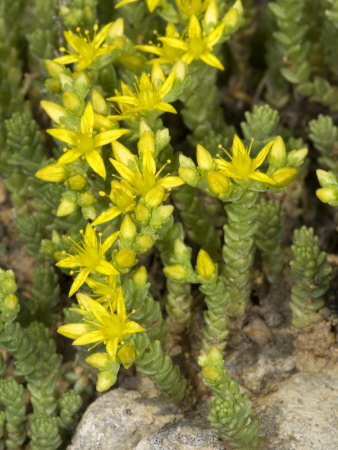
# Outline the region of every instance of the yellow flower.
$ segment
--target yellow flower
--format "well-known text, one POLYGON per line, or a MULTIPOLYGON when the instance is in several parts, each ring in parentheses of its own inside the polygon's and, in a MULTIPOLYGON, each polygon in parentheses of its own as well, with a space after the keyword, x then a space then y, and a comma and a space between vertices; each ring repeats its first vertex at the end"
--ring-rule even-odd
POLYGON ((91 103, 88 103, 81 118, 80 132, 77 132, 60 128, 46 130, 49 134, 67 144, 71 145, 72 149, 65 149, 65 154, 61 156, 57 162, 57 165, 61 166, 72 162, 83 156, 86 160, 89 166, 99 175, 104 179, 106 175, 106 172, 103 160, 97 149, 104 145, 113 142, 129 131, 125 129, 117 129, 104 131, 93 136, 94 126, 94 112, 91 103))
POLYGON ((116 91, 114 96, 107 99, 118 103, 120 110, 120 115, 111 117, 117 120, 121 120, 128 119, 148 110, 154 110, 166 112, 177 113, 174 107, 168 103, 163 101, 164 97, 168 94, 172 87, 175 79, 175 73, 171 72, 169 76, 165 79, 163 71, 159 64, 155 63, 153 67, 151 75, 144 73, 142 73, 140 80, 135 83, 135 92, 123 82, 121 83, 122 93, 116 91))
POLYGON ((215 163, 225 177, 231 178, 239 182, 249 179, 273 185, 277 184, 275 180, 270 176, 257 170, 256 169, 262 165, 268 154, 272 146, 273 141, 272 141, 265 145, 263 149, 259 152, 256 158, 251 159, 250 154, 252 143, 249 148, 246 148, 236 134, 233 140, 232 151, 232 155, 225 151, 231 162, 227 161, 220 157, 215 159, 215 163))
POLYGON ((207 8, 210 2, 210 0, 175 0, 175 2, 179 10, 184 14, 189 17, 194 15, 195 16, 200 16, 207 8))
MULTIPOLYGON (((93 63, 96 58, 111 52, 116 48, 115 45, 111 45, 103 44, 110 30, 112 23, 109 23, 103 27, 99 33, 97 33, 98 25, 94 25, 94 36, 92 40, 89 37, 89 31, 85 30, 85 36, 81 35, 76 35, 71 31, 65 31, 64 34, 66 40, 72 50, 69 51, 62 47, 60 50, 68 53, 68 54, 55 59, 53 61, 60 64, 66 64, 77 63, 77 70, 78 72, 82 71, 93 63)), ((80 28, 77 28, 77 32, 80 32, 80 28)))
MULTIPOLYGON (((148 8, 150 12, 153 12, 161 0, 145 0, 148 8)), ((118 8, 127 4, 136 2, 138 0, 122 0, 114 6, 117 8, 118 8)))
POLYGON ((104 275, 111 276, 115 276, 120 273, 114 268, 114 266, 104 259, 104 255, 112 245, 118 237, 119 231, 112 234, 101 244, 101 235, 99 246, 98 243, 96 233, 93 227, 89 224, 88 224, 85 231, 82 246, 74 242, 77 253, 76 255, 70 255, 58 262, 56 265, 63 268, 74 268, 79 267, 81 268, 70 289, 69 296, 73 295, 82 285, 86 280, 91 272, 95 271, 104 275))
POLYGON ((115 159, 109 159, 121 177, 123 184, 132 192, 136 195, 144 197, 146 202, 153 207, 161 203, 165 197, 165 190, 170 190, 175 187, 184 184, 180 177, 167 175, 162 178, 158 178, 165 165, 158 171, 156 171, 156 163, 153 155, 148 148, 144 148, 142 156, 138 158, 125 147, 118 143, 112 145, 115 159))
MULTIPOLYGON (((163 42, 161 46, 154 45, 151 41, 148 45, 136 45, 135 48, 141 51, 146 52, 153 53, 159 57, 154 59, 148 62, 150 63, 167 64, 175 63, 174 62, 181 58, 184 53, 184 51, 169 45, 163 42)), ((166 33, 165 37, 170 38, 175 38, 179 37, 179 33, 178 33, 174 24, 169 22, 166 28, 166 33)))
POLYGON ((222 37, 225 25, 224 22, 206 34, 202 34, 202 30, 199 21, 194 14, 190 19, 188 28, 187 39, 163 36, 158 38, 163 44, 173 48, 177 51, 177 57, 190 64, 196 59, 199 59, 209 65, 217 68, 224 71, 224 67, 220 61, 212 52, 213 48, 222 37))
POLYGON ((116 276, 109 276, 107 282, 108 283, 102 283, 95 280, 89 277, 86 279, 86 283, 94 293, 95 300, 101 303, 106 304, 110 304, 111 309, 114 311, 116 310, 116 276))
POLYGON ((135 321, 129 321, 128 317, 135 312, 133 311, 127 316, 123 296, 121 288, 117 294, 117 308, 115 314, 111 309, 107 309, 99 303, 87 296, 78 298, 80 308, 73 308, 73 310, 79 313, 83 316, 83 323, 78 323, 63 325, 58 328, 59 333, 74 340, 73 345, 80 345, 95 344, 92 348, 101 343, 105 344, 107 352, 114 361, 116 361, 116 355, 119 344, 123 342, 124 337, 128 335, 144 331, 144 328, 135 321))
MULTIPOLYGON (((109 197, 114 206, 105 211, 96 218, 93 223, 95 226, 112 220, 122 214, 125 214, 130 211, 134 210, 135 207, 134 196, 133 192, 125 185, 116 181, 111 181, 111 191, 109 197)), ((100 195, 105 195, 105 192, 100 192, 100 195)))

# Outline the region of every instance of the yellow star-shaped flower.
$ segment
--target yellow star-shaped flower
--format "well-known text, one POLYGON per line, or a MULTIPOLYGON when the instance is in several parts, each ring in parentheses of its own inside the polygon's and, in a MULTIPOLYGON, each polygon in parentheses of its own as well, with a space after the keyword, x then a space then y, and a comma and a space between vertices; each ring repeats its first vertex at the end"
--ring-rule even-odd
POLYGON ((166 112, 177 113, 174 107, 168 103, 163 101, 164 97, 169 93, 173 85, 175 78, 175 73, 171 72, 169 76, 165 78, 163 71, 158 63, 153 65, 151 76, 145 73, 142 73, 140 80, 136 82, 134 91, 124 83, 121 83, 122 93, 116 92, 115 96, 108 98, 111 101, 117 102, 119 106, 121 114, 116 116, 112 116, 113 119, 119 120, 123 120, 131 118, 148 111, 149 110, 154 110, 166 112))
MULTIPOLYGON (((86 160, 89 166, 99 175, 104 179, 106 176, 106 172, 103 160, 98 150, 100 147, 116 140, 129 131, 126 129, 116 129, 103 131, 94 136, 93 134, 94 128, 94 112, 91 103, 88 103, 81 118, 81 122, 80 131, 78 132, 60 128, 46 130, 48 133, 54 137, 68 144, 73 148, 69 149, 65 148, 65 154, 61 156, 57 162, 58 167, 72 162, 83 156, 86 160)), ((35 176, 39 177, 39 171, 35 176)))
POLYGON ((194 14, 190 19, 188 29, 187 38, 161 37, 158 38, 162 43, 177 50, 178 52, 182 52, 184 54, 179 57, 190 65, 195 59, 199 59, 209 65, 224 71, 224 67, 220 61, 212 52, 213 48, 222 37, 225 25, 224 22, 206 34, 202 34, 202 30, 199 21, 194 14))
MULTIPOLYGON (((153 12, 161 0, 145 0, 148 8, 150 12, 153 12)), ((123 0, 118 3, 117 3, 115 7, 118 8, 127 4, 136 2, 138 0, 123 0)))
MULTIPOLYGON (((125 185, 115 180, 111 182, 111 191, 109 197, 114 206, 105 211, 96 218, 93 223, 94 226, 110 221, 121 215, 133 210, 136 205, 134 201, 134 195, 132 191, 125 185)), ((105 195, 104 192, 100 192, 101 195, 105 195)))
POLYGON ((141 196, 145 198, 146 203, 150 204, 156 201, 158 204, 165 199, 165 190, 170 190, 185 183, 179 177, 167 175, 160 179, 159 176, 164 167, 156 172, 156 163, 153 155, 148 148, 144 148, 142 155, 138 158, 124 146, 120 143, 112 144, 115 159, 109 159, 121 177, 123 184, 127 186, 129 190, 137 196, 141 196))
POLYGON ((116 308, 116 313, 109 309, 104 308, 101 304, 95 301, 88 296, 77 295, 80 308, 73 308, 73 310, 79 313, 83 316, 83 323, 76 323, 64 325, 58 328, 59 333, 74 340, 73 345, 81 345, 94 344, 94 347, 101 343, 105 344, 107 352, 115 362, 119 344, 123 342, 124 337, 128 335, 144 331, 144 328, 136 322, 128 320, 129 316, 135 312, 133 311, 127 316, 123 296, 121 288, 117 291, 116 308))
MULTIPOLYGON (((89 37, 89 31, 85 30, 85 36, 81 35, 76 35, 71 31, 65 31, 64 34, 66 40, 72 50, 66 50, 63 46, 60 50, 69 54, 54 59, 53 61, 60 64, 66 64, 77 63, 77 71, 80 72, 91 65, 97 58, 113 51, 117 47, 114 45, 109 45, 103 44, 110 30, 112 23, 109 23, 101 29, 99 33, 97 33, 98 25, 94 25, 94 36, 92 40, 89 37)), ((79 27, 76 31, 80 32, 79 27)))
POLYGON ((69 296, 72 296, 82 285, 86 280, 91 272, 97 272, 107 276, 117 276, 119 273, 112 264, 105 260, 104 255, 116 240, 119 234, 119 230, 111 235, 101 244, 101 234, 99 245, 98 242, 96 232, 92 226, 88 224, 85 231, 82 246, 74 242, 74 244, 77 254, 68 256, 57 263, 56 266, 64 268, 75 268, 80 267, 79 272, 74 281, 69 292, 69 296))

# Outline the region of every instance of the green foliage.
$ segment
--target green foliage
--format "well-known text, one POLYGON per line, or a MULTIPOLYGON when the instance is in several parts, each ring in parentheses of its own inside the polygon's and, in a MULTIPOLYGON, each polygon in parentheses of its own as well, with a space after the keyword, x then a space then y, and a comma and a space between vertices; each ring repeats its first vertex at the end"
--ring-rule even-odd
POLYGON ((267 276, 270 282, 274 281, 283 268, 283 260, 285 252, 282 243, 284 231, 283 226, 283 214, 280 208, 280 203, 277 201, 268 201, 262 198, 257 205, 257 218, 258 226, 255 237, 255 244, 261 251, 263 263, 263 269, 267 276))
POLYGON ((185 396, 186 381, 182 376, 178 367, 173 365, 171 358, 167 354, 162 351, 160 342, 156 340, 151 341, 146 333, 138 333, 135 338, 135 342, 138 353, 138 357, 135 363, 138 370, 148 376, 163 392, 167 394, 177 402, 182 401, 185 396))
POLYGON ((319 311, 324 304, 323 297, 329 286, 329 276, 332 270, 326 259, 326 253, 321 250, 318 244, 318 237, 314 235, 314 232, 312 228, 303 227, 293 233, 293 246, 292 244, 293 259, 290 264, 292 277, 294 282, 292 287, 290 307, 292 312, 292 323, 296 328, 301 328, 321 320, 321 315, 319 311))
POLYGON ((318 118, 309 122, 310 133, 309 135, 319 153, 318 162, 319 167, 326 170, 332 170, 338 176, 338 149, 337 144, 338 128, 334 124, 332 118, 329 116, 319 115, 318 118))
POLYGON ((257 421, 253 414, 251 403, 246 393, 240 393, 238 383, 231 379, 230 375, 224 367, 224 361, 221 351, 215 348, 211 348, 208 353, 200 356, 198 362, 202 369, 202 374, 205 384, 212 389, 213 395, 209 401, 209 414, 208 419, 213 426, 218 429, 222 438, 232 446, 243 450, 248 449, 257 449, 261 448, 261 441, 259 435, 259 426, 257 421))

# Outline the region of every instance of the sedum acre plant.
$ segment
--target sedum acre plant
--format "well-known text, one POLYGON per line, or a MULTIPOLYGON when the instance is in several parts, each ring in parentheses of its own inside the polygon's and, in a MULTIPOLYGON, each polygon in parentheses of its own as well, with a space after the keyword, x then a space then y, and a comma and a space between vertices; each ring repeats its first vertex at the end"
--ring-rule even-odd
MULTIPOLYGON (((309 96, 335 110, 335 51, 329 38, 337 34, 337 2, 322 0, 314 8, 327 11, 313 19, 316 34, 310 34, 308 2, 272 1, 264 10, 263 24, 258 24, 251 2, 211 0, 124 0, 119 2, 84 0, 71 2, 4 0, 0 6, 1 59, 0 66, 0 169, 16 212, 15 228, 35 266, 30 297, 17 295, 13 272, 0 269, 0 344, 5 356, 0 359, 0 448, 62 449, 70 438, 80 406, 93 395, 90 385, 84 386, 74 370, 65 375, 57 333, 66 338, 63 342, 72 358, 96 380, 96 391, 105 392, 117 383, 119 372, 132 367, 149 377, 169 400, 190 405, 197 401, 197 363, 184 368, 186 355, 200 365, 204 385, 212 391, 209 407, 209 421, 227 445, 244 449, 263 448, 259 428, 250 400, 226 369, 229 336, 247 313, 253 290, 254 270, 262 270, 270 284, 278 281, 288 257, 285 220, 293 227, 302 207, 308 207, 303 191, 315 168, 318 176, 317 197, 332 206, 338 206, 338 180, 335 141, 337 129, 329 115, 315 118, 309 106, 310 151, 319 151, 318 168, 310 166, 303 119, 297 121, 261 102, 264 98, 277 108, 309 96), (260 54, 265 53, 264 75, 256 65, 245 68, 260 54), (269 40, 266 50, 258 38, 247 44, 252 32, 269 40), (187 349, 173 361, 173 342, 187 349), (256 47, 253 59, 249 47, 256 47), (198 343, 188 341, 193 334, 198 343)), ((331 271, 312 229, 304 227, 294 232, 290 307, 293 327, 303 328, 320 320, 331 271)))

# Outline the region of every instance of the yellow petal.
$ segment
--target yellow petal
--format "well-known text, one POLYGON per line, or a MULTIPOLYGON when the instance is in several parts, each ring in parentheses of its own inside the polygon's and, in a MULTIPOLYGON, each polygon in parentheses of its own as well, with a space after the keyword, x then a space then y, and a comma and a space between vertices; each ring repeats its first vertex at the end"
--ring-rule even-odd
POLYGON ((110 221, 119 216, 122 212, 122 211, 119 207, 113 206, 113 207, 104 212, 95 219, 92 223, 94 226, 110 221))
POLYGON ((100 47, 100 46, 106 38, 109 32, 112 25, 112 22, 111 22, 107 24, 96 34, 96 35, 93 39, 92 43, 93 42, 96 48, 100 47))
POLYGON ((149 150, 146 149, 143 154, 142 162, 142 166, 144 175, 146 174, 150 174, 155 175, 156 171, 156 163, 154 158, 152 154, 149 150))
POLYGON ((120 289, 118 289, 117 294, 117 315, 120 317, 124 319, 126 316, 126 312, 125 303, 122 290, 120 289))
POLYGON ((130 167, 132 169, 134 168, 136 164, 136 160, 135 156, 129 149, 119 142, 112 142, 112 146, 113 152, 115 159, 126 166, 130 167))
POLYGON ((200 59, 207 64, 220 70, 224 70, 224 67, 220 60, 214 55, 211 53, 207 53, 200 55, 200 59))
POLYGON ((184 51, 186 51, 188 48, 188 44, 183 41, 179 39, 168 37, 159 37, 158 40, 171 47, 183 50, 184 51))
POLYGON ((232 151, 233 159, 238 159, 240 158, 247 153, 246 149, 244 145, 237 135, 234 135, 232 147, 232 151))
POLYGON ((57 162, 58 165, 63 165, 68 164, 78 159, 82 154, 79 150, 75 149, 70 149, 72 150, 67 150, 59 159, 57 162))
POLYGON ((55 122, 59 124, 62 117, 66 117, 67 115, 65 108, 55 103, 48 101, 43 100, 42 102, 41 100, 41 106, 51 119, 55 122))
POLYGON ((158 4, 159 4, 160 0, 146 0, 147 5, 150 12, 153 12, 158 4))
POLYGON ((161 86, 159 90, 159 95, 160 93, 161 98, 165 97, 170 91, 171 90, 175 80, 176 76, 175 77, 175 72, 171 72, 167 78, 161 86))
POLYGON ((118 139, 125 134, 130 130, 124 129, 116 129, 114 130, 109 130, 102 132, 95 136, 94 141, 95 148, 96 147, 100 147, 118 139))
POLYGON ((115 276, 119 275, 119 272, 108 262, 104 260, 100 260, 98 264, 95 267, 95 271, 104 275, 111 275, 115 276))
POLYGON ((118 344, 119 338, 117 337, 115 337, 108 340, 106 346, 107 353, 110 355, 113 361, 116 361, 116 355, 118 344))
POLYGON ((174 176, 165 176, 165 177, 159 180, 158 183, 159 184, 166 189, 170 189, 175 187, 180 186, 184 184, 184 182, 180 177, 174 176))
POLYGON ((91 137, 93 133, 94 125, 94 112, 91 103, 88 103, 81 118, 81 134, 84 134, 91 137))
POLYGON ((157 103, 154 107, 155 110, 159 110, 161 111, 168 112, 176 114, 177 112, 175 108, 171 105, 169 103, 163 102, 159 102, 161 103, 157 103))
POLYGON ((78 135, 72 131, 66 129, 62 129, 56 128, 58 129, 48 129, 47 132, 52 136, 60 140, 61 141, 69 144, 75 146, 78 138, 78 135))
POLYGON ((97 240, 97 236, 94 228, 89 224, 87 224, 84 236, 85 244, 87 246, 89 246, 96 249, 98 248, 97 240))
POLYGON ((271 149, 272 145, 274 141, 270 141, 270 142, 266 144, 263 148, 258 154, 256 158, 254 158, 253 163, 253 168, 255 169, 262 165, 268 154, 271 149))
POLYGON ((276 185, 277 183, 271 177, 264 173, 257 171, 248 175, 248 178, 253 180, 265 183, 272 185, 276 185))
POLYGON ((192 40, 190 39, 200 38, 201 36, 201 28, 198 20, 196 16, 194 14, 190 19, 188 30, 189 39, 192 40))
POLYGON ((58 327, 57 332, 62 335, 71 339, 75 339, 87 333, 89 329, 89 325, 84 323, 73 323, 64 325, 58 327))
POLYGON ((45 181, 54 182, 61 182, 65 180, 67 175, 65 168, 56 164, 51 164, 37 171, 35 175, 38 178, 45 181))
POLYGON ((101 247, 104 253, 111 247, 118 237, 119 235, 119 231, 117 231, 115 232, 106 238, 104 242, 102 243, 101 247))
POLYGON ((122 333, 124 335, 136 333, 144 331, 144 328, 136 322, 132 321, 129 321, 124 325, 122 333))
POLYGON ((85 154, 85 157, 88 164, 92 169, 95 172, 104 179, 106 178, 106 171, 104 163, 102 158, 100 154, 97 150, 94 150, 90 152, 85 154))
POLYGON ((109 319, 110 318, 110 314, 109 313, 101 304, 94 300, 88 297, 87 302, 88 306, 91 312, 99 323, 103 323, 103 318, 109 319))
POLYGON ((136 2, 138 0, 123 0, 119 2, 115 5, 115 8, 120 8, 120 7, 130 3, 136 2))
POLYGON ((222 23, 221 25, 217 26, 214 30, 210 32, 206 40, 208 45, 212 47, 221 39, 224 30, 225 24, 222 23))
POLYGON ((296 177, 298 172, 297 170, 298 169, 285 167, 280 169, 276 170, 271 176, 280 188, 281 187, 285 186, 293 181, 296 177))
POLYGON ((59 267, 66 268, 74 268, 79 266, 80 265, 80 261, 79 256, 75 255, 74 256, 70 256, 59 261, 55 264, 59 267))
POLYGON ((115 159, 110 158, 110 160, 116 170, 118 171, 122 178, 126 179, 129 183, 133 184, 134 176, 134 172, 123 164, 122 165, 119 161, 113 160, 115 159))
POLYGON ((73 343, 73 345, 84 345, 98 342, 103 341, 104 337, 102 334, 102 332, 98 330, 93 331, 89 332, 75 340, 73 343))
POLYGON ((82 269, 77 276, 74 281, 72 285, 69 293, 69 297, 70 297, 76 292, 77 292, 82 285, 85 281, 87 277, 88 277, 90 273, 90 269, 82 269))
POLYGON ((54 62, 65 65, 80 61, 78 56, 74 54, 75 55, 66 55, 53 59, 54 62))

